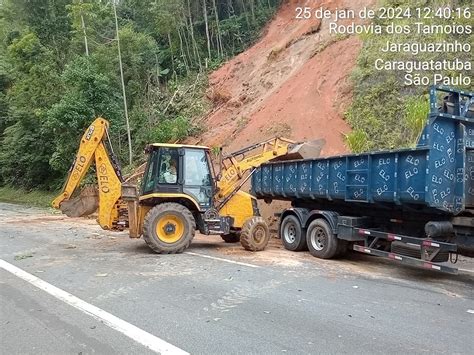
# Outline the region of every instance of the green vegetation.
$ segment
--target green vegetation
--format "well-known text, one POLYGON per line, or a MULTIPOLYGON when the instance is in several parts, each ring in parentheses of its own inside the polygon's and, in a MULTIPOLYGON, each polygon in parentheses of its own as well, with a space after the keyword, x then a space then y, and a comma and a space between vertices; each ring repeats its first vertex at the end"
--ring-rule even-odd
POLYGON ((412 135, 411 137, 407 137, 409 142, 410 142, 414 145, 417 141, 425 125, 427 120, 427 116, 429 112, 429 100, 426 94, 425 96, 411 97, 407 98, 405 105, 405 124, 412 135))
MULTIPOLYGON (((466 35, 429 34, 418 35, 413 29, 414 23, 419 21, 429 24, 447 25, 452 24, 453 20, 411 18, 410 19, 383 20, 377 19, 373 22, 385 26, 392 22, 397 25, 412 25, 412 33, 407 35, 373 34, 361 36, 363 46, 358 58, 356 68, 352 75, 354 97, 353 102, 346 114, 346 118, 355 131, 347 136, 347 141, 351 149, 356 152, 378 149, 388 149, 413 146, 422 130, 428 109, 428 87, 404 85, 404 71, 381 71, 375 69, 374 62, 378 57, 385 61, 396 60, 401 61, 414 60, 418 61, 452 59, 458 58, 463 61, 472 60, 471 53, 420 53, 416 55, 404 52, 398 53, 379 51, 388 40, 399 43, 452 42, 456 40, 462 43, 469 43, 474 47, 474 34, 466 35)), ((444 6, 452 6, 461 7, 471 5, 471 1, 463 0, 453 2, 446 0, 433 1, 421 0, 414 1, 402 0, 381 0, 379 6, 406 7, 429 7, 436 8, 444 6)), ((472 19, 456 19, 456 23, 464 25, 472 23, 472 19)), ((415 72, 412 74, 432 75, 432 73, 415 72)), ((454 74, 440 71, 440 75, 454 74)))
MULTIPOLYGON (((128 140, 122 91, 118 45, 120 40, 121 59, 135 166, 141 162, 144 145, 149 142, 176 142, 199 132, 193 121, 208 109, 204 94, 207 84, 207 71, 216 68, 228 58, 242 51, 257 38, 258 33, 274 12, 280 0, 120 0, 115 2, 95 0, 57 0, 53 1, 3 0, 0 4, 0 186, 10 186, 15 188, 53 190, 60 187, 76 151, 80 137, 87 126, 97 116, 103 116, 111 122, 111 139, 122 163, 128 162, 128 140)), ((2 187, 3 199, 43 200, 32 193, 18 194, 2 187)))
POLYGON ((15 188, 5 186, 0 188, 0 202, 11 202, 24 204, 32 206, 43 207, 51 207, 51 201, 57 196, 57 192, 49 191, 42 191, 36 190, 28 191, 23 189, 15 188))
POLYGON ((353 130, 353 131, 346 135, 345 136, 346 143, 351 151, 355 153, 359 153, 368 150, 367 145, 368 147, 368 138, 365 132, 361 130, 353 130))

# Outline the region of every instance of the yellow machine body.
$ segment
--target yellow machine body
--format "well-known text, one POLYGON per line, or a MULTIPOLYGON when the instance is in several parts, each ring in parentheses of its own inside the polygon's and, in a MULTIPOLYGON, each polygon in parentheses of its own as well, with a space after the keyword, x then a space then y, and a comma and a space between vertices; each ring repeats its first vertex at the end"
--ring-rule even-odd
MULTIPOLYGON (((219 159, 219 164, 213 164, 210 157, 210 148, 204 146, 154 143, 148 146, 146 150, 150 154, 140 193, 136 186, 124 182, 120 169, 109 140, 108 131, 109 124, 104 118, 97 118, 88 128, 82 137, 80 145, 61 194, 52 203, 53 207, 60 209, 69 216, 79 216, 92 213, 98 207, 98 222, 103 229, 122 230, 128 226, 130 238, 138 238, 144 234, 144 226, 147 216, 155 206, 168 202, 184 206, 196 221, 196 225, 204 234, 234 233, 239 231, 247 221, 259 215, 256 200, 252 195, 241 190, 255 169, 263 163, 279 158, 301 158, 302 145, 283 138, 275 138, 245 148, 219 159), (95 163, 98 186, 97 191, 98 203, 94 204, 94 198, 89 199, 87 203, 73 196, 93 162, 95 163), (162 154, 174 154, 173 163, 179 162, 180 176, 175 165, 175 181, 172 183, 160 181, 163 176, 163 169, 169 169, 171 161, 163 158, 162 154), (219 165, 219 174, 214 174, 214 165, 219 165), (224 225, 226 229, 220 229, 216 224, 224 225), (150 179, 150 187, 144 183, 150 179), (193 179, 199 181, 191 183, 193 179), (196 170, 191 169, 192 164, 196 170)), ((182 221, 177 219, 173 212, 161 211, 153 233, 164 230, 163 242, 172 244, 184 231, 182 221)), ((321 146, 316 145, 316 150, 309 150, 310 154, 319 154, 321 146)))
POLYGON ((256 199, 250 194, 246 192, 242 191, 237 191, 222 207, 219 211, 219 215, 232 217, 234 220, 233 224, 233 228, 240 229, 247 220, 257 214, 256 199))

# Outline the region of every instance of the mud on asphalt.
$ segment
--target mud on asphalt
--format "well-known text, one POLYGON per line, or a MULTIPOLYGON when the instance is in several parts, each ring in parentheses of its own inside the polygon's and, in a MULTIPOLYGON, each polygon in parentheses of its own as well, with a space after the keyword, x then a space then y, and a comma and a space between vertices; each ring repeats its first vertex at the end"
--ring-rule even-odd
MULTIPOLYGON (((131 273, 143 279, 134 281, 139 283, 148 278, 171 276, 174 271, 167 271, 171 275, 163 275, 164 269, 159 272, 147 270, 144 266, 151 263, 165 265, 179 261, 180 255, 156 255, 148 248, 142 239, 129 239, 127 232, 114 232, 101 230, 93 217, 85 218, 69 218, 54 211, 0 203, 0 225, 9 234, 1 241, 4 246, 11 240, 16 239, 15 248, 8 250, 3 246, 0 256, 7 261, 14 260, 22 263, 37 265, 39 269, 69 264, 76 259, 103 262, 103 267, 95 273, 96 278, 106 277, 115 274, 131 273), (135 270, 121 270, 122 259, 133 260, 136 264, 135 270)), ((228 244, 223 242, 219 236, 208 236, 197 234, 188 252, 250 264, 265 268, 276 269, 290 277, 297 278, 301 276, 322 275, 330 280, 358 278, 377 279, 385 283, 401 283, 413 288, 420 283, 432 290, 453 297, 472 297, 474 282, 474 260, 460 256, 457 265, 460 270, 459 275, 451 275, 400 265, 381 259, 356 253, 349 253, 344 258, 336 260, 323 260, 315 258, 306 252, 295 253, 285 250, 278 239, 274 237, 265 251, 256 253, 247 252, 238 244, 228 244)), ((194 273, 193 265, 180 269, 179 273, 194 273)), ((117 293, 126 292, 127 286, 117 293)), ((111 296, 102 294, 98 298, 111 296)))

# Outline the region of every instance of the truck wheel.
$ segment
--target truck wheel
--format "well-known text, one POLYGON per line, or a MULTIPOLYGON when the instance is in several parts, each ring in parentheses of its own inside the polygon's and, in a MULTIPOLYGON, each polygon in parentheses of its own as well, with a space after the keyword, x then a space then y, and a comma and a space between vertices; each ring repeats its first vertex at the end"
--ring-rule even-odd
POLYGON ((144 239, 150 248, 156 252, 165 254, 174 253, 181 253, 189 246, 195 234, 195 220, 189 209, 177 203, 164 203, 155 206, 148 212, 144 219, 143 232, 144 239))
POLYGON ((221 237, 225 242, 226 243, 236 243, 240 241, 240 234, 235 232, 232 232, 228 234, 222 234, 221 237))
POLYGON ((306 249, 306 239, 304 234, 299 220, 296 216, 292 215, 287 215, 282 221, 280 227, 280 235, 283 246, 288 250, 293 251, 301 251, 306 249))
POLYGON ((338 250, 338 240, 332 231, 326 220, 322 219, 316 219, 311 222, 308 228, 306 238, 308 247, 310 254, 316 257, 324 259, 329 259, 335 256, 338 250))
POLYGON ((253 251, 259 251, 263 250, 267 245, 269 241, 270 237, 269 229, 265 221, 262 217, 252 217, 245 222, 242 228, 241 233, 240 240, 241 244, 246 250, 253 251))

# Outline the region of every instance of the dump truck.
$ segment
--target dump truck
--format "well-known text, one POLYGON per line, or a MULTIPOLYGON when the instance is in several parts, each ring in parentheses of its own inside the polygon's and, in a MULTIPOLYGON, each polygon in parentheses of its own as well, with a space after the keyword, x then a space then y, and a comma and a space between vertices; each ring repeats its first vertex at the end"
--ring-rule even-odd
POLYGON ((244 148, 225 156, 222 155, 222 149, 214 150, 218 157, 217 161, 212 162, 213 152, 209 147, 194 145, 158 143, 146 145, 147 164, 140 187, 125 181, 109 135, 109 121, 99 117, 84 132, 77 152, 60 195, 55 198, 51 205, 71 217, 85 216, 98 210, 98 223, 103 229, 120 231, 128 229, 130 238, 143 238, 152 250, 158 253, 181 253, 189 246, 197 230, 206 235, 219 234, 225 242, 240 242, 246 250, 259 251, 265 249, 270 237, 268 227, 265 221, 260 215, 255 197, 244 191, 243 186, 260 164, 276 159, 292 159, 318 155, 324 141, 300 143, 283 138, 273 138, 244 148), (98 187, 86 188, 79 193, 81 183, 93 164, 98 187))
POLYGON ((252 191, 256 197, 269 203, 273 200, 291 201, 291 207, 279 213, 279 236, 286 249, 296 251, 307 249, 314 256, 327 259, 339 256, 349 249, 359 252, 386 258, 392 261, 440 271, 455 273, 457 269, 445 262, 456 262, 458 253, 472 256, 474 249, 474 104, 473 93, 446 87, 431 87, 430 92, 430 112, 425 126, 415 148, 318 158, 264 163, 252 175, 252 191))

